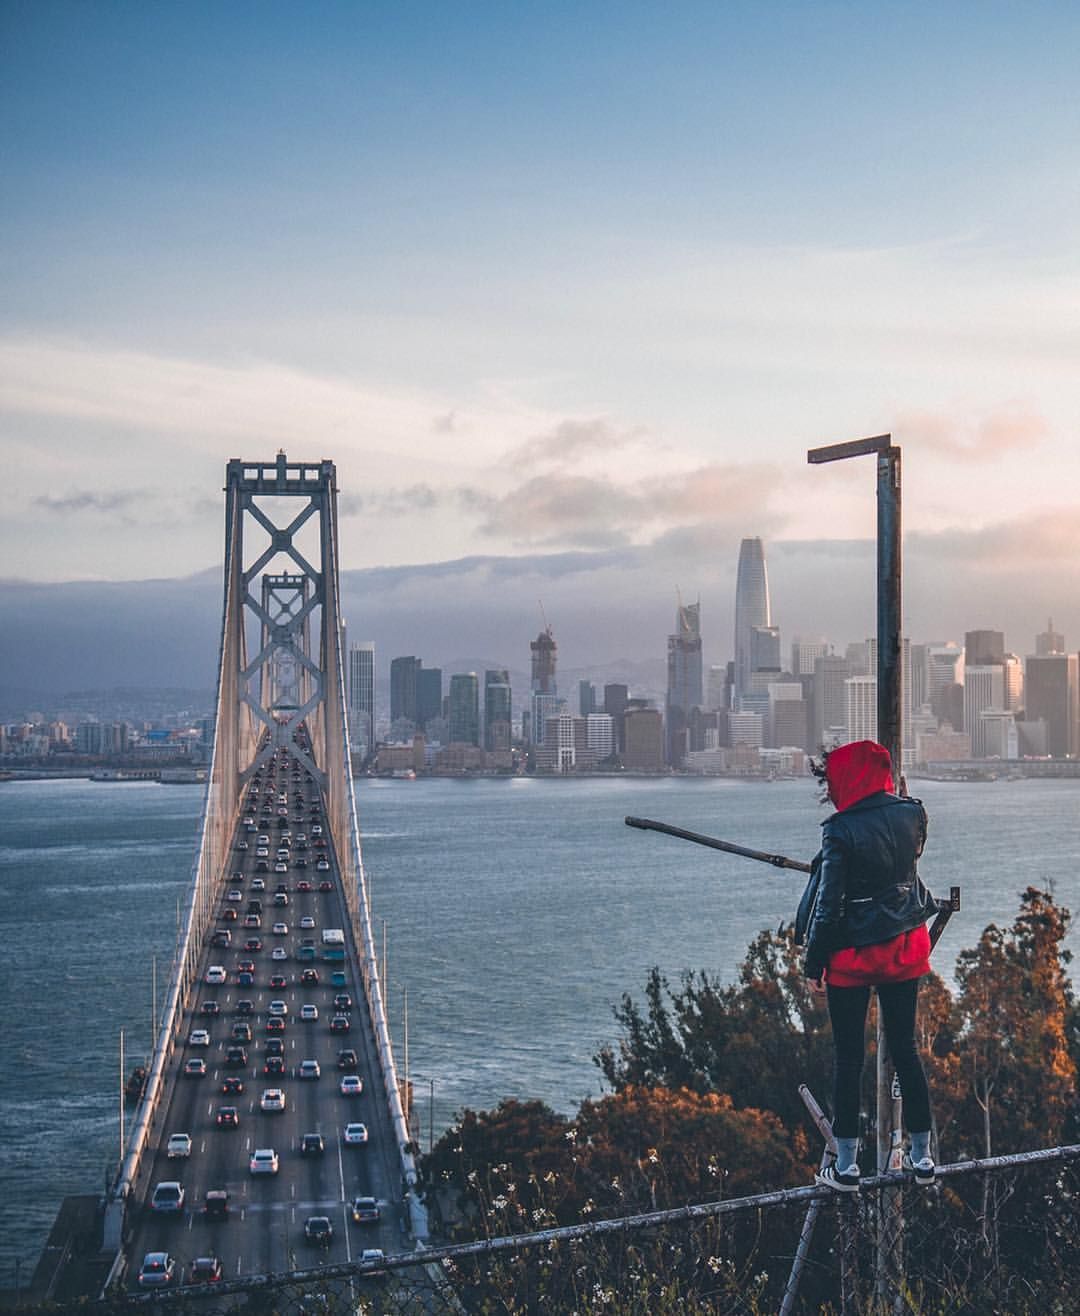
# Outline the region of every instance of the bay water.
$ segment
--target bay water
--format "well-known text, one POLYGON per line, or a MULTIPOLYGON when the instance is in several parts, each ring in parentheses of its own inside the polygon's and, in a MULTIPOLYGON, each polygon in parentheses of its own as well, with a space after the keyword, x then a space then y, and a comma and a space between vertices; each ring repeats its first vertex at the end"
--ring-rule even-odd
MULTIPOLYGON (((757 848, 808 860, 817 847, 821 807, 814 783, 603 777, 582 779, 364 780, 358 783, 358 809, 377 942, 386 944, 388 1006, 399 1060, 403 1066, 407 991, 409 1069, 424 1147, 465 1107, 488 1108, 504 1097, 539 1098, 566 1114, 602 1087, 593 1054, 618 1035, 611 1008, 626 990, 640 1000, 647 971, 657 964, 674 984, 684 969, 704 969, 732 981, 752 937, 793 917, 803 877, 624 825, 625 815, 651 817, 757 848)), ((150 1044, 155 960, 161 1002, 176 939, 177 906, 189 881, 201 823, 202 787, 68 780, 0 784, 0 998, 3 1008, 0 1091, 0 1288, 26 1281, 64 1194, 101 1191, 119 1151, 119 1033, 124 1030, 128 1066, 143 1059, 150 1044)), ((987 923, 1011 924, 1025 885, 1046 886, 1080 915, 1080 781, 1030 781, 982 783, 912 782, 930 812, 930 834, 921 872, 937 895, 961 884, 964 904, 937 951, 936 968, 949 979, 958 950, 973 945, 987 923)), ((1070 944, 1080 949, 1080 927, 1072 928, 1070 944)))

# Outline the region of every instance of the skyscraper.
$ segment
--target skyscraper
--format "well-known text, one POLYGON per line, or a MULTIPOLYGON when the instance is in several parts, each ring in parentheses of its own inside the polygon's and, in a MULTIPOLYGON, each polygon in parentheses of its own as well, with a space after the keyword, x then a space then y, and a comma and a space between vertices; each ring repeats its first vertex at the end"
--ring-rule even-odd
POLYGON ((754 627, 767 627, 771 625, 768 579, 762 540, 758 538, 743 538, 740 547, 736 582, 734 643, 735 653, 735 702, 737 707, 742 696, 749 692, 751 665, 751 635, 754 627))
POLYGON ((449 735, 450 743, 480 745, 479 682, 476 672, 451 676, 449 690, 449 735))
POLYGON ((442 670, 438 668, 424 668, 418 659, 415 676, 416 686, 416 715, 415 720, 419 728, 425 728, 429 720, 440 717, 442 713, 442 670))
POLYGON ((416 674, 422 663, 414 656, 402 656, 392 659, 390 667, 390 714, 392 723, 404 718, 417 724, 416 674))
POLYGON ((1077 654, 1062 653, 1028 657, 1026 661, 1026 718, 1030 721, 1042 719, 1047 725, 1047 750, 1054 757, 1076 756, 1080 751, 1080 661, 1077 654))
POLYGON ((976 664, 966 663, 964 686, 964 726, 970 737, 973 758, 981 758, 987 755, 987 723, 982 720, 981 715, 984 711, 1004 712, 1004 670, 1002 665, 996 663, 976 664))
POLYGON ((348 651, 348 715, 351 741, 355 749, 367 751, 372 747, 374 736, 374 681, 375 647, 372 642, 358 642, 351 645, 348 651))
POLYGON ((509 750, 511 746, 511 688, 508 671, 504 669, 490 669, 485 671, 484 694, 484 744, 487 751, 492 752, 509 750))
POLYGON ((1036 638, 1036 656, 1047 656, 1065 653, 1065 641, 1064 634, 1054 630, 1052 619, 1048 619, 1046 631, 1038 634, 1036 638))
POLYGON ((578 687, 579 713, 583 718, 597 711, 596 704, 596 689, 590 680, 579 680, 578 687))
POLYGON ((537 746, 543 744, 547 720, 558 713, 558 699, 556 679, 557 645, 549 624, 530 645, 531 659, 530 726, 532 743, 537 746))
POLYGON ((691 711, 703 704, 702 663, 702 647, 700 631, 700 602, 690 605, 678 604, 675 633, 668 637, 667 666, 667 692, 665 714, 667 762, 673 766, 680 765, 689 747, 687 732, 691 711))
POLYGON ((965 666, 986 666, 1002 664, 1005 656, 1004 633, 992 630, 973 630, 965 633, 965 666))

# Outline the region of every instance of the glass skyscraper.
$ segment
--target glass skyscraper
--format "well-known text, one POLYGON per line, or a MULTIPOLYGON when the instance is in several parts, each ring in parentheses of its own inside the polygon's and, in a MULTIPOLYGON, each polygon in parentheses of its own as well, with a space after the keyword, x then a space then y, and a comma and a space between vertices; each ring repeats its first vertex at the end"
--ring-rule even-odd
POLYGON ((735 704, 738 709, 740 698, 751 691, 752 651, 753 629, 771 627, 768 579, 762 540, 758 538, 745 538, 741 541, 737 573, 735 604, 735 704))

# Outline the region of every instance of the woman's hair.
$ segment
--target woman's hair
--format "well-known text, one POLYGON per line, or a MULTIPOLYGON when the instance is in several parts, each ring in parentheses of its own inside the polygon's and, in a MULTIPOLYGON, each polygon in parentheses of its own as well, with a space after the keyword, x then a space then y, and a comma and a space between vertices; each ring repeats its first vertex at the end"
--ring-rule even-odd
POLYGON ((827 764, 832 751, 822 746, 818 757, 809 759, 810 772, 817 781, 820 788, 819 803, 826 804, 830 801, 827 779, 827 764))

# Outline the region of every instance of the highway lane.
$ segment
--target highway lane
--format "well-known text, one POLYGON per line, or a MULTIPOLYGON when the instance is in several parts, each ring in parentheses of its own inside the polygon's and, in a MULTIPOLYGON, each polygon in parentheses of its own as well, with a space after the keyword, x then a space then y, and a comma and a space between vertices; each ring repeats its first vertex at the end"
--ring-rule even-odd
POLYGON ((312 830, 322 817, 317 787, 294 774, 290 764, 285 772, 265 770, 241 817, 254 819, 255 832, 239 823, 230 873, 222 884, 215 926, 233 932, 230 947, 208 945, 199 971, 204 983, 186 1005, 183 1036, 205 1028, 210 1045, 177 1047, 168 1072, 171 1096, 158 1123, 156 1148, 145 1159, 129 1252, 131 1286, 146 1251, 168 1251, 185 1270, 194 1256, 218 1255, 226 1278, 355 1258, 364 1247, 396 1252, 409 1245, 403 1229, 400 1171, 370 1024, 355 965, 324 960, 321 934, 324 928, 346 928, 347 916, 331 842, 319 850, 312 830), (175 1216, 152 1211, 149 1202, 157 1183, 176 1179, 185 1189, 184 1210, 175 1216), (306 1242, 303 1225, 312 1214, 329 1216, 335 1235, 325 1251, 306 1242), (377 1224, 355 1224, 348 1206, 359 1195, 375 1196, 381 1210, 377 1224), (253 1149, 274 1147, 280 1161, 277 1175, 252 1175, 248 1166, 253 1149), (206 1217, 206 1193, 227 1190, 230 1210, 224 1222, 206 1217), (337 994, 351 995, 349 1032, 331 1032, 337 994), (167 1139, 177 1132, 191 1135, 191 1157, 168 1160, 167 1139), (370 1132, 367 1146, 346 1146, 343 1131, 350 1120, 363 1122, 370 1132), (284 1090, 287 1108, 279 1113, 261 1109, 261 1098, 268 1087, 284 1090), (268 1047, 281 1039, 285 1073, 266 1075, 268 1047), (291 832, 287 873, 273 872, 279 838, 291 832), (342 1096, 339 1084, 344 1073, 358 1073, 364 1086, 360 1096, 342 1096), (287 1011, 281 1032, 269 1032, 271 1001, 284 1001, 287 1011), (320 1154, 301 1153, 303 1134, 321 1133, 326 1149, 320 1154), (221 1106, 236 1106, 238 1127, 218 1127, 217 1114, 221 1106), (260 927, 242 926, 251 900, 261 901, 260 927), (303 1060, 318 1060, 321 1077, 304 1080, 297 1075, 303 1060), (211 964, 226 969, 227 983, 212 986, 204 981, 211 964), (237 983, 242 960, 254 963, 254 983, 246 987, 237 983), (184 1065, 193 1058, 206 1061, 206 1076, 186 1077, 184 1065), (277 826, 280 788, 288 794, 286 827, 277 826), (316 960, 300 960, 301 940, 314 938, 316 960), (339 1069, 339 1052, 354 1049, 358 1063, 339 1069), (221 1088, 230 1077, 242 1080, 243 1092, 229 1095, 221 1088), (278 884, 287 886, 288 906, 273 905, 278 884), (250 1043, 232 1037, 235 1025, 251 1027, 250 1043), (232 1046, 243 1046, 245 1063, 229 1063, 232 1046), (257 855, 259 836, 269 836, 267 857, 257 855), (318 1019, 302 1020, 303 1006, 316 1006, 318 1019), (269 986, 274 972, 286 976, 285 988, 269 986), (303 971, 314 969, 319 982, 301 982, 303 971), (325 854, 330 871, 317 871, 316 860, 325 854), (274 935, 274 922, 287 923, 288 933, 274 935), (285 949, 288 959, 272 960, 274 947, 285 949), (244 947, 251 936, 262 941, 259 949, 244 947), (202 1012, 207 1002, 216 1004, 216 1015, 202 1012), (261 856, 271 871, 255 872, 261 856), (323 879, 333 883, 330 892, 317 889, 323 879), (224 921, 229 909, 238 911, 234 922, 224 921), (305 915, 315 927, 300 927, 305 915))

